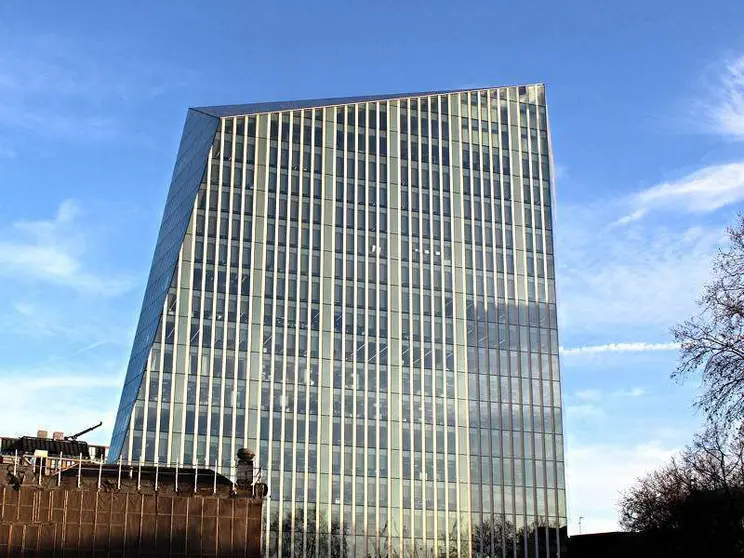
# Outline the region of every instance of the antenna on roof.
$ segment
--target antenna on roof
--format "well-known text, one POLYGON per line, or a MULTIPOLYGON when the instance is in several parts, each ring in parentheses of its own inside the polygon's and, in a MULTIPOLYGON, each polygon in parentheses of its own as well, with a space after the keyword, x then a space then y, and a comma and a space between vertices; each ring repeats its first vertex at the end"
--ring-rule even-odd
POLYGON ((76 441, 78 437, 102 426, 103 422, 99 420, 99 423, 86 429, 75 434, 70 436, 66 436, 65 435, 64 440, 69 441, 76 441))

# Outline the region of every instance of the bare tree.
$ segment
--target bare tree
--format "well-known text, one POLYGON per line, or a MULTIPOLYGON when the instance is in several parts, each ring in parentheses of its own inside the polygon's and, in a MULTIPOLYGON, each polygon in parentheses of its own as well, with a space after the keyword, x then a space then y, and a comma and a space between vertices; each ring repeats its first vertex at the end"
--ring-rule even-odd
POLYGON ((672 330, 676 341, 680 343, 680 358, 678 367, 672 376, 681 379, 701 370, 703 392, 696 405, 703 410, 709 418, 727 423, 744 418, 744 216, 740 215, 735 226, 728 229, 729 246, 719 251, 713 263, 712 279, 705 287, 699 303, 700 310, 698 314, 678 325, 672 330))
POLYGON ((650 544, 656 544, 671 556, 716 556, 723 557, 744 555, 744 428, 725 427, 713 422, 704 432, 696 436, 693 443, 680 455, 661 468, 641 479, 622 496, 620 503, 620 525, 626 530, 644 533, 650 544))

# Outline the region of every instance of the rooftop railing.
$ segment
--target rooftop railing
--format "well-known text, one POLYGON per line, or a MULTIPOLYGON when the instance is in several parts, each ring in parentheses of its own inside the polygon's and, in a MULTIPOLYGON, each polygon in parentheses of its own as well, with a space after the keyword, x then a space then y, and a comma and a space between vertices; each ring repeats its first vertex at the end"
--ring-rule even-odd
POLYGON ((141 490, 145 484, 157 491, 166 486, 179 493, 179 483, 182 490, 188 486, 194 493, 211 488, 213 493, 217 493, 219 486, 229 485, 231 491, 235 493, 246 484, 251 488, 253 496, 263 498, 268 496, 266 485, 262 483, 262 469, 254 464, 251 482, 237 478, 238 470, 237 466, 226 467, 216 462, 211 464, 206 459, 202 465, 197 463, 185 465, 178 463, 166 464, 155 462, 119 460, 115 463, 105 463, 103 459, 93 459, 82 454, 77 457, 29 454, 16 453, 0 455, 0 461, 7 474, 11 484, 36 484, 40 486, 52 482, 61 487, 64 478, 66 482, 73 478, 76 487, 84 486, 83 480, 95 479, 97 489, 109 488, 115 476, 115 489, 121 489, 123 480, 127 485, 136 479, 137 490, 141 490), (30 472, 33 482, 26 478, 30 472))

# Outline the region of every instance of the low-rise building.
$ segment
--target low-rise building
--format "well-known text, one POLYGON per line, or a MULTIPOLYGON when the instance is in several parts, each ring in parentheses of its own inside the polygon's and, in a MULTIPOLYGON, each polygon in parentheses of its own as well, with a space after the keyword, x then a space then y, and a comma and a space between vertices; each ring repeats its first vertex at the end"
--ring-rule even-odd
POLYGON ((32 437, 26 437, 23 453, 17 447, 0 454, 0 556, 94 555, 101 556, 226 556, 259 557, 261 552, 261 523, 262 505, 267 492, 253 465, 253 454, 241 449, 235 481, 208 469, 173 467, 142 464, 105 464, 102 459, 76 458, 75 453, 81 453, 75 441, 58 440, 53 450, 34 448, 32 437))

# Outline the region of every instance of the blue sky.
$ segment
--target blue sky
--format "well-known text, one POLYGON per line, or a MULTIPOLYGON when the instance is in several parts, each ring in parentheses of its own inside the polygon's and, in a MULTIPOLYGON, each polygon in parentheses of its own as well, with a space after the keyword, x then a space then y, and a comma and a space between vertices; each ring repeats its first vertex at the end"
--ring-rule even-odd
MULTIPOLYGON (((727 0, 692 1, 566 2, 372 2, 128 2, 104 7, 98 2, 37 2, 4 2, 0 8, 0 323, 0 427, 4 433, 27 433, 41 427, 73 431, 103 419, 111 427, 186 107, 241 102, 458 88, 540 81, 547 84, 557 175, 557 256, 569 494, 569 529, 575 532, 581 515, 585 532, 615 528, 617 492, 687 443, 700 420, 691 407, 697 382, 678 384, 668 379, 676 360, 668 330, 691 313, 711 257, 744 198, 744 3, 727 0)), ((89 438, 107 442, 108 429, 89 438)))

